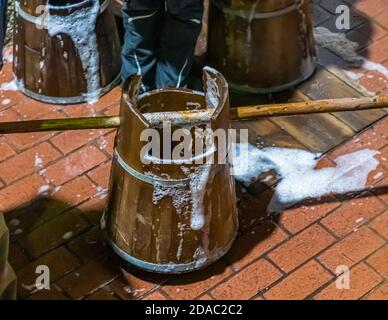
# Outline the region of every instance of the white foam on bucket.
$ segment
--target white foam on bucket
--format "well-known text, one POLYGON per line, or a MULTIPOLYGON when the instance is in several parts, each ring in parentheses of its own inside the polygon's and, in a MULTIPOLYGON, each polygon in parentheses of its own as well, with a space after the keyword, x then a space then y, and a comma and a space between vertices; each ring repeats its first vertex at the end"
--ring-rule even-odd
MULTIPOLYGON (((188 178, 188 189, 185 183, 179 184, 172 186, 165 186, 156 182, 154 183, 153 202, 156 206, 164 197, 172 197, 172 203, 178 214, 184 213, 185 208, 191 204, 191 219, 190 226, 192 230, 201 230, 205 224, 205 218, 204 199, 206 191, 206 186, 209 180, 211 169, 211 165, 206 164, 200 166, 193 171, 186 167, 181 166, 181 170, 188 178)), ((154 177, 153 173, 147 173, 147 175, 154 177)))
POLYGON ((261 174, 274 170, 278 173, 280 180, 279 184, 276 186, 274 195, 268 207, 268 213, 280 212, 306 199, 317 198, 334 193, 341 194, 360 191, 365 189, 368 176, 372 171, 376 169, 379 163, 375 157, 380 152, 373 150, 367 149, 341 156, 335 159, 336 167, 331 168, 316 169, 319 160, 320 154, 311 153, 303 150, 280 148, 271 148, 259 149, 253 146, 249 145, 247 149, 248 154, 239 151, 244 150, 241 145, 236 145, 236 152, 233 162, 239 174, 236 179, 248 185, 257 180, 261 174))
POLYGON ((192 210, 191 213, 191 224, 190 226, 192 230, 200 230, 204 227, 205 223, 205 218, 204 199, 206 191, 206 186, 209 180, 211 169, 211 165, 205 164, 198 167, 194 172, 190 172, 189 168, 181 167, 181 170, 188 176, 189 180, 189 185, 191 193, 192 210))
MULTIPOLYGON (((48 33, 49 31, 50 36, 56 36, 62 34, 68 35, 72 40, 78 52, 82 65, 87 83, 87 89, 86 98, 89 104, 98 101, 101 92, 99 66, 100 60, 96 34, 95 31, 96 23, 100 10, 100 5, 99 0, 90 0, 92 5, 90 7, 79 9, 68 15, 62 16, 49 13, 47 17, 48 33)), ((48 7, 51 9, 55 9, 55 7, 48 7)))

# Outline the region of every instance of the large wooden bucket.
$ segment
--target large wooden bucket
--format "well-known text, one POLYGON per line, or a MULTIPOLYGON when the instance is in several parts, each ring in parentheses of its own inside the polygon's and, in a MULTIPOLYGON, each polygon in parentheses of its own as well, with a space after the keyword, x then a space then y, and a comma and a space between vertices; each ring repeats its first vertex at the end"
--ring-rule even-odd
POLYGON ((115 20, 109 9, 110 0, 69 0, 22 0, 16 2, 17 13, 15 30, 14 53, 14 72, 18 81, 19 89, 32 98, 46 102, 58 104, 69 104, 95 100, 115 86, 119 82, 120 60, 120 43, 115 20))
POLYGON ((232 89, 240 91, 255 93, 269 93, 282 91, 296 85, 310 77, 315 70, 316 54, 314 42, 310 0, 211 0, 209 26, 209 57, 210 63, 224 74, 232 89))
MULTIPOLYGON (((114 250, 124 259, 135 266, 149 271, 161 273, 184 273, 203 268, 217 260, 229 250, 237 234, 238 226, 234 180, 230 173, 230 165, 220 161, 215 164, 185 164, 173 162, 144 164, 141 160, 140 153, 146 142, 140 142, 140 136, 145 129, 157 129, 159 133, 163 133, 163 128, 152 126, 141 114, 146 113, 210 108, 213 100, 205 98, 203 93, 182 89, 166 89, 153 91, 137 98, 139 79, 135 79, 124 85, 121 106, 121 123, 116 140, 116 146, 111 177, 109 200, 101 223, 114 250)), ((205 92, 219 92, 215 113, 210 123, 202 124, 214 131, 218 129, 228 130, 230 125, 229 118, 229 104, 227 83, 223 77, 212 69, 204 69, 205 83, 213 83, 217 87, 207 87, 205 92)), ((199 122, 187 125, 191 130, 201 125, 199 122)), ((180 128, 174 125, 172 132, 180 128)), ((197 159, 204 154, 196 154, 197 159)))

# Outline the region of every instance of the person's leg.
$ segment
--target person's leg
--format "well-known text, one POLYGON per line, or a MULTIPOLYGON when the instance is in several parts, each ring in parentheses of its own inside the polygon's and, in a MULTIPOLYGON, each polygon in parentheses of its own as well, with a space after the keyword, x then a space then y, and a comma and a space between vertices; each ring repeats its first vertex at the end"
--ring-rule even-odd
POLYGON ((6 24, 7 0, 0 0, 0 69, 2 68, 3 64, 3 56, 2 52, 3 50, 6 33, 6 24))
POLYGON ((187 85, 188 79, 191 69, 193 61, 196 42, 201 31, 203 11, 203 0, 167 0, 168 9, 165 16, 160 43, 160 50, 158 59, 156 79, 156 84, 158 88, 170 86, 177 87, 183 87, 187 85))
POLYGON ((122 53, 122 62, 121 77, 124 82, 131 74, 141 74, 143 77, 143 82, 142 91, 147 91, 155 87, 155 64, 156 66, 155 48, 158 44, 158 32, 162 14, 164 9, 163 6, 164 0, 126 0, 122 9, 125 32, 125 38, 122 53))

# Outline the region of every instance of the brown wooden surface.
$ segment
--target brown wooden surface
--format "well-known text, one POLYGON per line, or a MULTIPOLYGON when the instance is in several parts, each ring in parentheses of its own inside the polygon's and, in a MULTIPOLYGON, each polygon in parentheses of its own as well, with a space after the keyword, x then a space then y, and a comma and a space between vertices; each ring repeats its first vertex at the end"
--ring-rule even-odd
POLYGON ((16 298, 16 276, 12 268, 8 263, 9 241, 9 232, 7 227, 2 213, 0 211, 0 300, 10 300, 16 298))
MULTIPOLYGON (((237 234, 238 227, 235 184, 228 164, 211 164, 203 201, 204 221, 203 227, 191 228, 192 214, 196 204, 191 185, 191 178, 183 168, 193 173, 197 170, 205 170, 200 164, 183 165, 169 164, 144 164, 139 157, 146 143, 139 138, 146 128, 153 128, 143 116, 141 112, 164 111, 183 111, 199 105, 201 109, 209 109, 213 107, 206 104, 204 96, 184 89, 166 89, 162 91, 155 91, 139 99, 137 97, 140 77, 136 76, 123 85, 124 94, 121 101, 120 116, 122 120, 116 139, 116 150, 128 167, 132 168, 142 175, 146 175, 154 180, 173 179, 180 179, 180 186, 173 187, 165 185, 156 190, 158 183, 151 184, 127 172, 117 158, 113 160, 109 197, 106 213, 106 231, 110 240, 128 255, 143 262, 156 264, 163 268, 159 272, 172 273, 186 272, 204 267, 217 260, 228 251, 237 234), (158 200, 154 196, 162 191, 170 194, 158 200), (192 194, 192 198, 184 200, 185 194, 192 194), (176 265, 184 269, 176 270, 176 265)), ((205 70, 206 84, 211 79, 217 84, 219 105, 215 109, 210 126, 214 130, 220 129, 227 131, 230 127, 227 82, 216 72, 205 70)), ((223 159, 224 155, 214 152, 214 159, 223 159)), ((202 152, 192 148, 194 156, 201 156, 202 152)), ((179 129, 183 126, 173 126, 171 130, 179 129)), ((192 138, 195 134, 193 129, 192 138)))
POLYGON ((210 8, 209 41, 209 63, 223 73, 234 87, 243 87, 243 91, 256 92, 272 92, 279 91, 279 87, 289 87, 290 83, 300 82, 310 75, 314 69, 316 54, 312 32, 312 18, 310 12, 310 3, 306 0, 301 7, 276 17, 262 18, 257 18, 253 15, 258 13, 276 11, 296 2, 292 1, 231 1, 211 2, 210 8), (243 15, 243 17, 227 14, 225 10, 231 10, 236 13, 243 15))

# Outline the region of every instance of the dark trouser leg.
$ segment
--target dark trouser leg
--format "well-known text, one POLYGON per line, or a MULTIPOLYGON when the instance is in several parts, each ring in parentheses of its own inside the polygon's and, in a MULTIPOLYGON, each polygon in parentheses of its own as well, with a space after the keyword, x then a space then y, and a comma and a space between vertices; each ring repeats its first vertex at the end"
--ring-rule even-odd
POLYGON ((183 8, 179 6, 179 1, 174 1, 177 3, 175 7, 168 1, 168 11, 165 16, 160 43, 160 47, 159 56, 156 73, 156 86, 160 88, 168 86, 179 87, 183 87, 187 85, 188 79, 192 66, 195 48, 197 39, 201 30, 201 24, 203 13, 203 4, 201 0, 193 1, 192 4, 183 8))
POLYGON ((125 33, 125 39, 122 54, 122 63, 121 76, 123 80, 133 74, 141 74, 143 77, 143 82, 142 91, 147 91, 155 87, 155 74, 156 58, 155 53, 159 38, 158 31, 160 28, 161 20, 164 10, 164 0, 130 0, 125 2, 122 12, 123 14, 125 33))
POLYGON ((8 0, 0 0, 0 69, 3 63, 3 57, 2 53, 5 39, 6 27, 6 14, 7 8, 6 1, 8 0))

